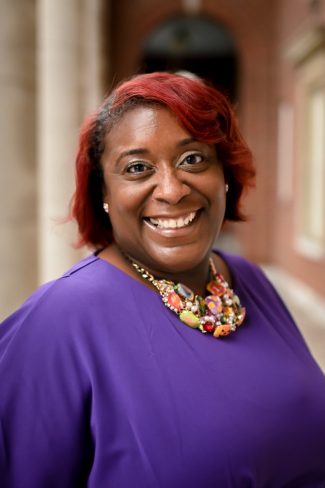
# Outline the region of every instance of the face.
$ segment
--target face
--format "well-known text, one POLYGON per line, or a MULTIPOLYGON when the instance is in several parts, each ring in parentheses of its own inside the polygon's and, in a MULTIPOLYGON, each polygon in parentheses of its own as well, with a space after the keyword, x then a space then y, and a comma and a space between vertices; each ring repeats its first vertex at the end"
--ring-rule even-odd
POLYGON ((225 182, 222 168, 217 159, 215 147, 195 140, 180 124, 174 114, 165 108, 139 106, 126 112, 106 137, 102 163, 104 174, 104 201, 109 204, 109 213, 115 241, 122 250, 153 272, 157 274, 184 272, 192 270, 208 260, 210 251, 216 236, 219 232, 223 221, 225 209, 225 182))

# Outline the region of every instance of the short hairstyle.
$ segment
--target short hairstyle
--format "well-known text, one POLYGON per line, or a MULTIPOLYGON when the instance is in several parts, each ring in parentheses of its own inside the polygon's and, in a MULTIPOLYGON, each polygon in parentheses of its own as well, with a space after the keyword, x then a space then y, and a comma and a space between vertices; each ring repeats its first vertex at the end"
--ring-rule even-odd
POLYGON ((157 105, 167 108, 173 112, 186 130, 198 141, 215 145, 218 159, 222 165, 226 181, 229 186, 226 203, 225 220, 239 221, 245 219, 240 207, 240 201, 243 191, 254 184, 255 171, 251 152, 240 134, 234 111, 226 97, 219 91, 202 80, 184 75, 165 72, 137 75, 119 84, 105 100, 98 110, 85 120, 82 126, 76 160, 76 189, 71 202, 71 217, 77 221, 79 232, 79 245, 88 245, 98 249, 104 247, 112 241, 113 237, 109 216, 103 209, 103 197, 104 183, 101 159, 105 146, 105 137, 116 122, 129 110, 137 106, 157 105))

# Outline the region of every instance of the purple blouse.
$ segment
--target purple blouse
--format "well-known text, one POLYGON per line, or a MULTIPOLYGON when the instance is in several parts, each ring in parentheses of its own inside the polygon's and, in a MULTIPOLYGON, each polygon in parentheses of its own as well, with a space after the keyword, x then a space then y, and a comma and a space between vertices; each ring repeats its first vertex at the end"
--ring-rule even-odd
POLYGON ((228 337, 218 340, 189 328, 164 306, 159 295, 110 264, 93 255, 82 260, 62 277, 38 289, 18 311, 4 321, 0 328, 0 487, 5 488, 69 488, 86 486, 92 488, 318 488, 325 487, 325 377, 315 362, 284 305, 259 268, 238 257, 222 254, 232 273, 234 288, 247 310, 247 318, 240 329, 228 337))

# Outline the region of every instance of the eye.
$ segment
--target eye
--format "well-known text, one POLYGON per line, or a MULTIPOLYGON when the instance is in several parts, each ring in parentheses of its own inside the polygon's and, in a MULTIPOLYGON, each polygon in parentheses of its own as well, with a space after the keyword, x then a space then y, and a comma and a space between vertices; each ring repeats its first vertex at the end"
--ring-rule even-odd
POLYGON ((144 162, 138 161, 134 161, 128 165, 126 169, 126 173, 134 175, 142 174, 146 172, 151 171, 152 167, 151 169, 150 165, 144 162))
POLYGON ((206 161, 206 158, 202 153, 198 152, 187 152, 181 156, 177 165, 179 167, 187 167, 192 170, 201 168, 203 163, 206 161))
POLYGON ((183 163, 191 165, 199 163, 203 161, 204 159, 204 158, 201 154, 197 153, 191 153, 184 158, 182 162, 183 163))

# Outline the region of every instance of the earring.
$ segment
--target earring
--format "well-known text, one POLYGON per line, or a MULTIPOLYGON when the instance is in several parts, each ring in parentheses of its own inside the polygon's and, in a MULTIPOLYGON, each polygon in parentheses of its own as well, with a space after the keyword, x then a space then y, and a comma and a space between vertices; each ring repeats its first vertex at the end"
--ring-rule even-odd
POLYGON ((109 207, 108 203, 104 202, 103 204, 103 208, 106 213, 109 213, 109 207))
POLYGON ((225 192, 227 193, 229 189, 229 185, 227 184, 225 184, 225 192))

